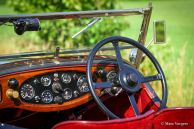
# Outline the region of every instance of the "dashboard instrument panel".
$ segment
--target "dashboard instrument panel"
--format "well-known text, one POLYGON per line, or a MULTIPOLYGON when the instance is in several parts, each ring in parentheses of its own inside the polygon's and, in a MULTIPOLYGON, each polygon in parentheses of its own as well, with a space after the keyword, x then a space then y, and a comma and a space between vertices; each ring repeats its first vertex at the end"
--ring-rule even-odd
POLYGON ((24 81, 19 90, 19 92, 21 100, 27 103, 42 104, 55 104, 53 103, 61 104, 67 101, 72 100, 76 98, 78 98, 84 95, 89 92, 89 89, 85 73, 76 71, 60 71, 56 72, 53 72, 35 76, 28 79, 24 81))
MULTIPOLYGON (((15 108, 41 112, 47 112, 63 110, 73 108, 88 102, 92 99, 91 95, 90 95, 86 77, 86 67, 85 63, 80 65, 56 66, 29 70, 25 70, 18 72, 14 72, 10 74, 0 75, 0 83, 2 92, 1 103, 0 109, 9 108, 15 108), (12 80, 11 82, 12 86, 8 83, 12 80)), ((92 71, 95 76, 99 69, 103 70, 108 72, 116 69, 116 64, 97 64, 92 67, 92 71)), ((96 76, 95 81, 99 82, 103 81, 103 76, 96 76)), ((101 89, 96 89, 97 94, 100 95, 101 89)))

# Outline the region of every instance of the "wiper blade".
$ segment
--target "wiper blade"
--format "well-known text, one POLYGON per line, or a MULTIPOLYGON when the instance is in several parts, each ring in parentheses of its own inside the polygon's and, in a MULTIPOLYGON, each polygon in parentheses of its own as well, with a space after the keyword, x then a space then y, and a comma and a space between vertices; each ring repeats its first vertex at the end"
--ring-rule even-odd
POLYGON ((81 30, 72 36, 72 38, 74 38, 81 34, 81 33, 85 31, 96 23, 98 22, 103 18, 97 17, 99 18, 94 18, 81 30))

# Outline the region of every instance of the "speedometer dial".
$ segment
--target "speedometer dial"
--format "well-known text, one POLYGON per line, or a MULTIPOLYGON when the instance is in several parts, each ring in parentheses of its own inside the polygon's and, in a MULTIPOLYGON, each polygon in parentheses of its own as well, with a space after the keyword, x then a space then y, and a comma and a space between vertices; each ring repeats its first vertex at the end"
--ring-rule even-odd
POLYGON ((86 78, 86 76, 84 75, 80 77, 79 78, 77 82, 77 85, 78 87, 81 92, 88 92, 89 90, 88 84, 86 78))
POLYGON ((26 84, 22 86, 20 92, 21 97, 26 100, 31 100, 35 95, 35 91, 33 87, 29 84, 26 84))

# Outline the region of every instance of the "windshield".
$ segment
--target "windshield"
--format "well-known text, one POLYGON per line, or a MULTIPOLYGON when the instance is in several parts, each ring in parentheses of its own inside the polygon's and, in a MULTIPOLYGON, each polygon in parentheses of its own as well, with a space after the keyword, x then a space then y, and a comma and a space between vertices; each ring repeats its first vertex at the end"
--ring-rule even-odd
POLYGON ((40 21, 41 29, 40 31, 25 32, 23 35, 17 35, 14 31, 14 27, 10 22, 0 26, 1 39, 0 50, 0 54, 1 56, 13 54, 19 54, 26 52, 30 53, 39 52, 54 52, 56 47, 61 47, 59 48, 63 51, 69 50, 68 51, 76 49, 77 50, 85 48, 92 48, 92 46, 101 40, 107 37, 112 36, 120 35, 121 36, 131 37, 133 39, 137 40, 141 26, 142 18, 141 16, 130 16, 126 17, 120 16, 115 17, 106 17, 98 18, 95 23, 88 27, 96 18, 69 19, 57 20, 44 20, 40 21), (138 26, 136 22, 140 23, 138 26), (134 22, 136 26, 133 26, 134 22))

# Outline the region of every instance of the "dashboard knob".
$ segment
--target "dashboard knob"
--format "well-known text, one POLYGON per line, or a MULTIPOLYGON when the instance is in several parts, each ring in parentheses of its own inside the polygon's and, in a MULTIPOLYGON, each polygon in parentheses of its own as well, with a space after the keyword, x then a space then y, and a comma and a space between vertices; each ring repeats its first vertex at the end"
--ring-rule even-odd
POLYGON ((19 94, 18 91, 16 91, 12 89, 8 89, 6 92, 6 96, 11 99, 14 98, 15 99, 19 98, 19 94))
POLYGON ((73 92, 74 96, 74 97, 78 97, 79 96, 79 92, 76 90, 73 92))
POLYGON ((12 78, 8 80, 8 86, 12 89, 17 89, 19 85, 19 83, 17 79, 13 78, 12 78))
POLYGON ((39 102, 41 98, 39 96, 35 96, 35 98, 34 98, 36 102, 39 102))
POLYGON ((63 102, 62 97, 57 96, 54 98, 54 102, 60 104, 64 103, 63 102))

